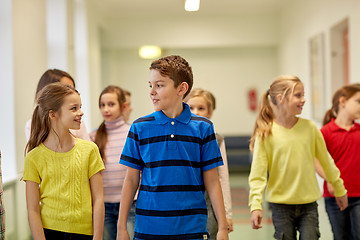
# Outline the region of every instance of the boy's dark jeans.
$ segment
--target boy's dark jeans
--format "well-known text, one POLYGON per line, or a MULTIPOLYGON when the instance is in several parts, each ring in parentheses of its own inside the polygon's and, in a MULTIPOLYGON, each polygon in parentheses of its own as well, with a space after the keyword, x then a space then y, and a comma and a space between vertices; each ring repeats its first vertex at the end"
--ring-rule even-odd
POLYGON ((325 206, 331 225, 333 233, 334 240, 360 240, 360 197, 349 197, 348 200, 348 207, 344 211, 340 211, 335 198, 325 198, 325 206))
POLYGON ((300 234, 300 240, 316 240, 320 238, 319 225, 317 203, 313 202, 314 203, 294 205, 282 204, 270 203, 272 210, 272 216, 273 222, 275 229, 274 238, 280 240, 296 240, 297 230, 300 234))

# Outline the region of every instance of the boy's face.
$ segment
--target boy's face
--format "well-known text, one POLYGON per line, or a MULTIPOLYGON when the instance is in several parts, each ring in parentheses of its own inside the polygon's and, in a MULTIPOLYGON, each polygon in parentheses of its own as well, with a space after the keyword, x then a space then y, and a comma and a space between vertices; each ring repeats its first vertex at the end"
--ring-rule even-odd
POLYGON ((182 101, 183 94, 180 93, 180 89, 181 85, 175 87, 173 80, 166 76, 166 77, 162 76, 157 70, 152 69, 150 72, 150 78, 149 82, 150 90, 150 97, 154 106, 154 111, 158 111, 162 110, 165 114, 172 112, 174 108, 178 107, 178 104, 183 102, 182 101))

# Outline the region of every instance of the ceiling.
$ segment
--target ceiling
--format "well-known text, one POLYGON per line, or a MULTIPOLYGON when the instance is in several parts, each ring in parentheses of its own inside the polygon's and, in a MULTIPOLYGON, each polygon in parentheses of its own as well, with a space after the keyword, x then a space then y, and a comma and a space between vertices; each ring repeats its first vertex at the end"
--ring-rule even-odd
POLYGON ((197 12, 186 12, 184 9, 184 4, 185 0, 91 0, 102 17, 106 19, 126 18, 133 17, 146 17, 177 16, 175 17, 185 16, 189 14, 202 16, 215 15, 227 15, 248 14, 274 12, 279 11, 286 1, 284 0, 202 0, 200 4, 200 10, 197 12))

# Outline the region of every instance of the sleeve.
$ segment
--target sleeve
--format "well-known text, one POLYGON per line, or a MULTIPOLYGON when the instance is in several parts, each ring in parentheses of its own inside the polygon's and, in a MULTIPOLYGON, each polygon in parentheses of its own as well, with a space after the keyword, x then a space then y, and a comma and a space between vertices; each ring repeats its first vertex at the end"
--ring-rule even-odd
POLYGON ((145 164, 144 163, 141 157, 139 143, 139 135, 136 128, 135 124, 132 124, 129 131, 120 159, 120 164, 136 169, 141 170, 143 169, 145 164))
POLYGON ((258 136, 255 141, 253 155, 253 159, 250 172, 249 179, 250 192, 249 193, 249 201, 250 211, 258 210, 262 210, 263 196, 264 190, 266 186, 267 182, 268 162, 266 151, 264 145, 265 140, 261 140, 258 136))
POLYGON ((343 181, 340 177, 340 172, 331 156, 328 152, 323 136, 319 129, 318 130, 315 126, 315 135, 316 141, 315 156, 319 161, 325 173, 327 181, 334 187, 335 191, 335 197, 339 197, 345 195, 347 192, 344 186, 343 181))
POLYGON ((217 143, 213 125, 209 125, 209 126, 206 131, 205 137, 202 141, 201 151, 200 155, 201 157, 200 162, 201 160, 202 171, 206 171, 223 165, 223 163, 218 143, 217 143))
POLYGON ((40 184, 41 180, 40 181, 40 176, 39 171, 35 163, 35 161, 36 155, 35 157, 31 152, 27 154, 25 158, 25 162, 23 176, 23 180, 26 181, 31 181, 40 184))
POLYGON ((99 172, 103 171, 105 169, 104 164, 102 160, 97 146, 93 143, 92 146, 89 162, 89 179, 94 175, 99 172))
POLYGON ((231 196, 229 178, 229 174, 227 157, 225 145, 225 141, 223 140, 220 145, 220 150, 224 165, 219 167, 218 170, 219 178, 223 194, 226 216, 227 219, 232 219, 232 207, 231 196))

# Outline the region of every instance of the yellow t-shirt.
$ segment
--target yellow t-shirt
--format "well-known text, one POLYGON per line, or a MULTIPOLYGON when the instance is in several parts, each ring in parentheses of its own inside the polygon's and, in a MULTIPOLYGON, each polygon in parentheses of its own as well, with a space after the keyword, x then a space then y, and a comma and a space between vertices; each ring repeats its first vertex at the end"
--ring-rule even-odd
POLYGON ((291 129, 287 129, 273 122, 272 130, 272 134, 261 141, 258 137, 254 144, 253 160, 249 177, 250 192, 249 195, 249 204, 251 211, 261 209, 264 190, 266 186, 265 200, 273 203, 290 204, 304 204, 313 202, 319 199, 321 195, 315 172, 314 160, 317 158, 322 166, 328 180, 335 187, 335 196, 339 197, 346 194, 342 179, 340 177, 340 173, 327 150, 325 142, 320 131, 312 121, 299 118, 298 122, 291 129))
POLYGON ((92 142, 78 138, 76 144, 69 152, 63 153, 55 152, 47 148, 42 144, 35 148, 26 155, 24 171, 23 177, 24 181, 31 181, 40 184, 40 203, 41 215, 43 227, 48 229, 65 232, 89 235, 93 235, 92 201, 90 185, 90 179, 94 174, 104 170, 104 165, 99 153, 98 147, 92 142))

